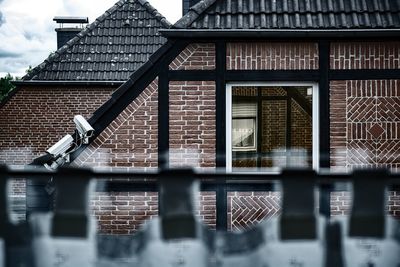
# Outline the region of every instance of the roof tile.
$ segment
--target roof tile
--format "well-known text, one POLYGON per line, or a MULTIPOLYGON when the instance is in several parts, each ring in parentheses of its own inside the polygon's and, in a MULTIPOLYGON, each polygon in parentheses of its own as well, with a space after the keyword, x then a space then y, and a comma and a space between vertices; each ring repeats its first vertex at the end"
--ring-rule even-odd
POLYGON ((146 62, 153 53, 166 42, 166 39, 159 34, 158 30, 162 28, 168 28, 171 26, 163 16, 145 0, 120 0, 117 3, 79 33, 37 67, 28 75, 23 78, 25 80, 61 80, 65 81, 74 80, 101 81, 124 81, 129 79, 130 75, 146 62))
POLYGON ((363 29, 375 29, 400 28, 400 0, 278 0, 203 0, 191 8, 188 13, 173 26, 173 28, 182 29, 286 29, 348 29, 352 28, 363 29))

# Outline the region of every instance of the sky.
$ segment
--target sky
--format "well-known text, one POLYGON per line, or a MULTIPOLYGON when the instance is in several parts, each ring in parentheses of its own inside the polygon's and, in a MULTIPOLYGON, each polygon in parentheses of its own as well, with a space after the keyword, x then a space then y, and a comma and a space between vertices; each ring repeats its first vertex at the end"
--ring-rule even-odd
MULTIPOLYGON (((0 78, 9 73, 13 76, 22 77, 29 66, 35 67, 46 59, 50 53, 56 50, 56 33, 54 29, 59 25, 52 20, 56 16, 72 16, 89 17, 89 22, 93 22, 98 17, 115 4, 119 0, 11 0, 0 0, 0 78)), ((182 13, 181 6, 182 0, 148 0, 153 7, 154 7, 172 23, 176 22, 180 18, 182 13)))

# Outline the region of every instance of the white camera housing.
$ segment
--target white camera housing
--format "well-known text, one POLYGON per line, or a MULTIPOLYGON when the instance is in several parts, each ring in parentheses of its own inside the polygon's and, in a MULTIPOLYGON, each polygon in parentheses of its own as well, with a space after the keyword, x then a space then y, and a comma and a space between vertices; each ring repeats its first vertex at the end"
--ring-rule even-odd
POLYGON ((84 117, 80 115, 76 115, 74 118, 74 122, 81 138, 83 138, 83 143, 86 144, 88 143, 88 137, 89 139, 92 135, 93 137, 94 130, 92 126, 86 121, 84 117))
POLYGON ((54 157, 62 156, 70 149, 72 145, 74 140, 72 136, 68 134, 65 136, 54 145, 47 150, 47 153, 51 154, 54 157))

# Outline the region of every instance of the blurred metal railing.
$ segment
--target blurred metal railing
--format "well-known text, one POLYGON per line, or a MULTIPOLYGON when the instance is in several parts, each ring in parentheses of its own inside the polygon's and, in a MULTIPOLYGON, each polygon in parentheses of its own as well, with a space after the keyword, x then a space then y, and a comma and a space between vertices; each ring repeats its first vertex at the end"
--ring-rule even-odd
MULTIPOLYGON (((33 168, 23 169, 1 166, 0 171, 0 241, 0 266, 36 266, 94 266, 98 265, 139 266, 227 266, 233 264, 241 266, 354 266, 372 263, 364 266, 399 266, 400 260, 396 249, 400 248, 400 229, 397 223, 386 217, 385 207, 387 200, 384 195, 388 189, 395 189, 400 183, 400 174, 382 170, 360 170, 345 174, 331 173, 327 171, 316 172, 302 169, 289 169, 276 173, 227 173, 223 171, 199 171, 188 169, 175 169, 151 171, 129 171, 62 168, 56 171, 33 168), (129 239, 131 250, 124 257, 126 262, 121 264, 118 252, 109 253, 111 244, 118 244, 118 239, 106 238, 97 238, 88 209, 90 185, 93 180, 104 182, 100 187, 108 191, 123 183, 127 191, 159 191, 159 219, 149 225, 146 229, 129 239), (199 190, 248 191, 264 191, 273 189, 278 181, 282 192, 282 213, 277 219, 238 235, 221 231, 214 233, 206 229, 194 217, 194 196, 199 190), (21 179, 48 180, 51 176, 56 186, 55 210, 47 214, 32 214, 28 222, 17 225, 10 222, 7 205, 6 185, 9 179, 21 179), (316 214, 315 189, 331 186, 339 182, 351 182, 353 189, 353 203, 349 222, 337 222, 316 214), (382 253, 373 253, 358 244, 359 240, 373 243, 382 253), (353 259, 347 255, 347 248, 357 254, 353 259), (316 252, 314 259, 307 259, 316 252), (349 229, 345 234, 341 229, 349 229), (102 257, 104 261, 96 259, 102 257)), ((217 212, 226 212, 226 200, 221 204, 217 199, 217 212)), ((329 191, 319 190, 321 196, 329 191)))

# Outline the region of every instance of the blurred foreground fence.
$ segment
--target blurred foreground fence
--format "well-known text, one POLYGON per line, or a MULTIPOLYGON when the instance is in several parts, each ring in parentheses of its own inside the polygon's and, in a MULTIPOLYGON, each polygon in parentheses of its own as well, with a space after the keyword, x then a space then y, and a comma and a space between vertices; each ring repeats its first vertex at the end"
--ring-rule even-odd
POLYGON ((276 174, 252 173, 198 172, 188 169, 174 169, 149 172, 98 171, 87 169, 63 168, 53 172, 42 169, 18 169, 2 166, 0 172, 0 266, 75 266, 186 266, 190 267, 221 266, 335 266, 400 266, 400 224, 386 214, 387 191, 395 189, 400 185, 400 175, 384 170, 358 170, 350 174, 318 173, 310 170, 288 169, 276 174), (96 223, 89 213, 89 192, 98 189, 108 191, 124 188, 128 191, 159 191, 159 217, 147 223, 143 230, 132 236, 105 236, 96 234, 96 223), (279 216, 243 232, 237 233, 226 232, 227 191, 269 191, 279 186, 282 193, 282 212, 279 216), (26 222, 15 224, 10 221, 6 186, 10 179, 48 180, 51 176, 56 186, 55 211, 31 213, 26 222), (350 218, 329 218, 329 194, 335 185, 347 181, 352 184, 353 198, 350 218), (195 196, 201 191, 216 191, 217 219, 217 231, 210 230, 202 225, 195 217, 195 196), (316 214, 316 205, 320 212, 316 214))

